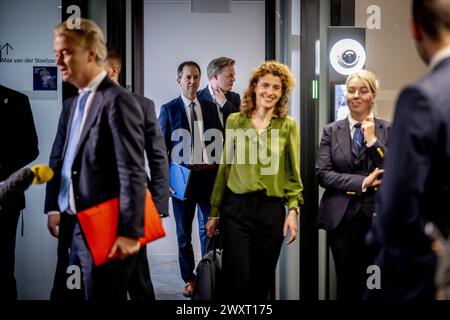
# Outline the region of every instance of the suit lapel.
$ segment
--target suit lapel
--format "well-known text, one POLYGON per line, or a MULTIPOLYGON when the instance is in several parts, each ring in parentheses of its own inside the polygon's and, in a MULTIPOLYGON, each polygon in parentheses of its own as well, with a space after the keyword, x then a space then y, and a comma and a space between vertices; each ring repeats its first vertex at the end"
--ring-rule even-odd
POLYGON ((180 116, 181 114, 181 124, 183 128, 189 131, 191 131, 190 128, 189 123, 184 105, 181 95, 178 99, 177 104, 178 109, 177 112, 180 116))
POLYGON ((379 141, 383 141, 384 132, 383 127, 384 129, 384 124, 376 118, 374 119, 375 123, 375 135, 379 141))
POLYGON ((90 106, 82 130, 77 148, 76 154, 78 153, 78 149, 85 139, 97 116, 101 108, 100 107, 103 101, 103 91, 101 90, 97 90, 90 106))
POLYGON ((348 164, 351 169, 353 167, 351 159, 351 153, 353 152, 351 146, 351 140, 349 139, 350 133, 350 129, 349 124, 347 119, 344 119, 338 126, 338 130, 336 135, 337 137, 337 141, 338 145, 342 152, 344 157, 348 164))
MULTIPOLYGON (((213 110, 207 110, 208 108, 204 105, 206 104, 201 102, 199 98, 198 100, 200 104, 200 108, 202 113, 204 131, 208 130, 209 128, 210 122, 209 118, 210 112, 213 112, 213 110)), ((209 92, 208 93, 209 95, 209 92)), ((215 107, 215 104, 214 105, 215 107)), ((216 109, 217 111, 217 108, 216 109)))
POLYGON ((210 101, 213 102, 214 102, 214 101, 209 90, 209 87, 208 86, 204 88, 204 93, 203 95, 205 99, 210 101))
POLYGON ((66 137, 63 149, 62 158, 63 159, 64 159, 67 146, 70 134, 71 127, 76 106, 79 96, 77 98, 73 99, 70 109, 69 118, 67 122, 66 135, 66 137))

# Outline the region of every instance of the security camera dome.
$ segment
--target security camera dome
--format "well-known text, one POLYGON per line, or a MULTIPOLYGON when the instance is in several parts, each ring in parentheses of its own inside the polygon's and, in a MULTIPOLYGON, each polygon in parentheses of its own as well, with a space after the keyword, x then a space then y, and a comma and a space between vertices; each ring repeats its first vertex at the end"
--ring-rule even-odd
POLYGON ((351 67, 355 65, 356 64, 358 60, 358 56, 354 50, 350 49, 348 49, 342 53, 341 60, 340 62, 345 66, 347 67, 351 67))
POLYGON ((329 58, 330 63, 334 70, 340 74, 345 75, 349 75, 363 68, 365 64, 366 60, 366 55, 365 50, 361 44, 354 39, 345 38, 338 41, 333 45, 330 51, 329 58))

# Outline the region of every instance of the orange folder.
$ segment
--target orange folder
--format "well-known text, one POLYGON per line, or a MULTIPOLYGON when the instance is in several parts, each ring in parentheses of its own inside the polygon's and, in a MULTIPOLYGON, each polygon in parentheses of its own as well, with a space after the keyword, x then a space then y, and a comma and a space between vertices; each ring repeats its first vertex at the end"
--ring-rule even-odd
MULTIPOLYGON (((114 198, 82 211, 78 212, 77 216, 92 256, 95 265, 97 266, 109 260, 108 255, 117 238, 117 229, 119 218, 119 198, 114 198)), ((156 240, 165 236, 165 232, 158 212, 148 189, 146 195, 144 219, 144 236, 139 239, 140 245, 143 246, 152 241, 156 240)))

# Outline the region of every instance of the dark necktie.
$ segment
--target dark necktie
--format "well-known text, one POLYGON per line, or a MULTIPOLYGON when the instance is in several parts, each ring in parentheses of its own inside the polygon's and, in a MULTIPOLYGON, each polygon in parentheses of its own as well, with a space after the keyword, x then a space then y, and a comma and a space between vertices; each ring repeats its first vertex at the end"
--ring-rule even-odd
POLYGON ((356 123, 354 126, 354 132, 352 142, 356 152, 359 153, 360 149, 361 150, 364 140, 364 138, 361 129, 361 123, 356 123))
POLYGON ((193 158, 193 164, 198 164, 202 162, 202 152, 200 134, 200 128, 199 128, 197 115, 195 111, 195 103, 191 102, 188 107, 190 116, 191 130, 191 147, 193 158))
POLYGON ((80 136, 80 130, 87 98, 89 97, 90 91, 87 90, 79 94, 79 95, 70 130, 68 140, 67 147, 64 158, 61 174, 61 184, 59 193, 58 197, 58 201, 60 212, 66 211, 69 207, 69 192, 71 180, 71 176, 72 166, 74 159, 80 136))

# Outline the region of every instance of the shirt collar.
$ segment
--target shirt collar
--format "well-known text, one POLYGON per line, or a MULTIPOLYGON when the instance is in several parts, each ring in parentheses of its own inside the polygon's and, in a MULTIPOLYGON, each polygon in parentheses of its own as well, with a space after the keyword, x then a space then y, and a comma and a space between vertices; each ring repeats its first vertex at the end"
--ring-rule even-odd
POLYGON ((435 53, 430 62, 429 66, 429 70, 432 71, 439 63, 445 59, 450 57, 450 46, 448 46, 446 47, 441 49, 435 53))
MULTIPOLYGON (((351 131, 352 130, 355 124, 360 122, 358 121, 351 116, 351 113, 348 114, 348 119, 350 127, 351 131)), ((374 118, 374 115, 372 111, 369 116, 370 117, 374 118)))
POLYGON ((191 101, 191 100, 187 98, 182 94, 181 95, 181 96, 184 106, 187 107, 189 106, 191 102, 195 102, 193 103, 197 106, 201 105, 200 104, 198 100, 196 96, 195 99, 191 101))
MULTIPOLYGON (((212 98, 214 99, 214 93, 213 89, 209 83, 208 85, 208 89, 210 93, 212 98)), ((225 94, 229 93, 227 92, 229 91, 225 92, 223 93, 225 94)))
POLYGON ((210 94, 213 99, 214 99, 214 93, 212 88, 210 84, 208 84, 208 89, 210 94))
POLYGON ((92 92, 96 91, 98 87, 105 77, 106 77, 107 73, 105 70, 102 70, 89 82, 87 86, 82 89, 79 89, 78 92, 79 93, 83 92, 88 90, 92 92))

